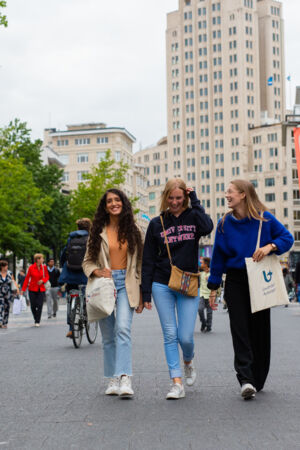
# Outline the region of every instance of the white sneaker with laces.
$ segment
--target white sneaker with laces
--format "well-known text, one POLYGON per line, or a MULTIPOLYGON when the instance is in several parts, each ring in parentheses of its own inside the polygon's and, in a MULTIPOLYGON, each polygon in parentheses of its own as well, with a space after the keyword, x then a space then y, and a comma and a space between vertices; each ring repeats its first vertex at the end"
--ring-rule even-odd
POLYGON ((134 392, 132 388, 131 379, 128 375, 123 375, 120 379, 120 384, 119 393, 120 397, 125 398, 129 398, 133 396, 134 394, 134 392))
POLYGON ((251 399, 255 397, 256 390, 254 386, 253 385, 249 383, 246 383, 242 385, 241 390, 241 396, 246 400, 247 400, 251 399))
POLYGON ((186 381, 186 383, 188 386, 192 386, 194 384, 197 374, 192 360, 189 364, 184 364, 184 373, 186 381))
POLYGON ((167 395, 166 398, 167 399, 176 399, 183 398, 185 397, 185 393, 183 384, 177 383, 173 383, 170 390, 167 395))
POLYGON ((106 390, 105 391, 105 395, 119 395, 119 385, 120 383, 119 378, 115 377, 116 378, 111 378, 109 382, 106 390))

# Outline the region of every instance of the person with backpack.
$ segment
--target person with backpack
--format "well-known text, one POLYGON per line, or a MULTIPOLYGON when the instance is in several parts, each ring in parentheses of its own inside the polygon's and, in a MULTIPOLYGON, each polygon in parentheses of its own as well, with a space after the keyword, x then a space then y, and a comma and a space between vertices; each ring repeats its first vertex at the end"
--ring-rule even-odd
MULTIPOLYGON (((62 267, 62 271, 58 281, 60 285, 66 284, 66 291, 68 292, 73 289, 79 289, 79 285, 87 285, 87 278, 84 273, 82 268, 82 264, 86 250, 87 242, 92 222, 89 218, 81 218, 76 221, 77 227, 77 231, 70 232, 67 242, 67 244, 62 251, 60 259, 60 263, 62 267)), ((66 337, 72 338, 73 332, 70 317, 71 310, 69 301, 67 304, 67 323, 69 326, 69 330, 66 337)))

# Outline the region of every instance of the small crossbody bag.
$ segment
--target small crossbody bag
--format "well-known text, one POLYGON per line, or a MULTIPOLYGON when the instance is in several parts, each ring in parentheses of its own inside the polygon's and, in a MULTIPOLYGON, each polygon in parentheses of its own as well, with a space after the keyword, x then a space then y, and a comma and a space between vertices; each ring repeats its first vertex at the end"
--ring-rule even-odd
POLYGON ((180 269, 172 263, 172 259, 163 221, 161 214, 160 218, 164 234, 165 242, 171 267, 171 273, 168 285, 169 288, 178 292, 186 296, 192 297, 196 297, 198 294, 198 284, 200 273, 193 273, 184 271, 180 269))

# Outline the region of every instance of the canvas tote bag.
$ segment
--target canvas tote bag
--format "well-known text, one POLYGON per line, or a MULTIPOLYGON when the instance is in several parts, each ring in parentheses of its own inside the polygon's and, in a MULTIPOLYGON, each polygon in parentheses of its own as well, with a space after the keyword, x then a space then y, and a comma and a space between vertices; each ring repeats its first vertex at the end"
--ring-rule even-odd
MULTIPOLYGON (((248 277, 250 295, 251 311, 253 313, 276 306, 288 304, 289 303, 279 258, 274 254, 265 256, 260 262, 254 262, 252 258, 245 258, 248 277)), ((260 241, 262 225, 262 221, 260 220, 256 250, 260 247, 260 241)))
MULTIPOLYGON (((94 322, 109 316, 111 315, 114 309, 116 297, 116 291, 113 279, 111 278, 97 277, 93 277, 88 279, 86 290, 86 300, 88 320, 90 322, 94 322)), ((106 268, 109 268, 105 253, 103 250, 104 263, 106 268)))

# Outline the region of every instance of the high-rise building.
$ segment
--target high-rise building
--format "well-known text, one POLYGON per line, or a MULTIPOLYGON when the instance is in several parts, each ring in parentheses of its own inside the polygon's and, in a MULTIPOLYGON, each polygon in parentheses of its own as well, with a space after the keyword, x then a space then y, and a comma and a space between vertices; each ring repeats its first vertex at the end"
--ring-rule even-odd
POLYGON ((201 195, 202 203, 214 219, 219 219, 225 210, 224 189, 229 180, 235 178, 247 178, 249 170, 249 148, 250 130, 261 125, 261 110, 271 123, 282 120, 284 112, 284 76, 283 37, 281 13, 281 3, 273 0, 221 0, 179 0, 179 10, 168 14, 166 39, 167 51, 167 79, 169 156, 174 176, 182 176, 188 183, 192 183, 201 195))

